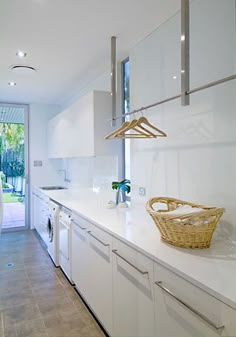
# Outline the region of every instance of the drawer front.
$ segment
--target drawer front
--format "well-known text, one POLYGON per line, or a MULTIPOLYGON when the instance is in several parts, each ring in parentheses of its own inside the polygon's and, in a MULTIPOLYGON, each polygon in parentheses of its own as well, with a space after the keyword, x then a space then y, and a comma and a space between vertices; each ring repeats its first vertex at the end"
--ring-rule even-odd
POLYGON ((176 337, 200 337, 223 336, 232 337, 236 336, 236 311, 226 305, 209 294, 160 265, 155 263, 154 268, 155 300, 156 322, 157 336, 166 337, 171 333, 175 332, 176 337))
POLYGON ((88 237, 90 248, 98 254, 102 255, 108 259, 110 262, 111 257, 112 239, 112 237, 107 233, 96 226, 90 223, 88 233, 88 237))
POLYGON ((117 337, 122 337, 124 336, 131 337, 135 336, 140 337, 154 336, 154 309, 153 286, 153 261, 146 257, 127 245, 116 239, 113 239, 113 311, 113 335, 117 337))

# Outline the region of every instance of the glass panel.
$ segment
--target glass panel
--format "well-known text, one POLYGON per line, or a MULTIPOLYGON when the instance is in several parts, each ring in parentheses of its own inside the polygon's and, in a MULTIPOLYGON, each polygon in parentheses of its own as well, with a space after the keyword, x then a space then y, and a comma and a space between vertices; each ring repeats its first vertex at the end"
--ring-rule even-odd
POLYGON ((179 10, 178 13, 161 25, 147 37, 136 46, 132 50, 130 54, 130 76, 132 81, 130 94, 131 110, 139 108, 143 106, 148 105, 163 99, 180 94, 181 90, 181 42, 180 38, 181 34, 181 15, 179 10), (133 94, 135 91, 135 98, 133 94))
POLYGON ((235 30, 235 8, 236 4, 235 0, 229 0, 225 1, 219 0, 196 0, 191 2, 190 9, 190 89, 234 74, 236 71, 236 56, 235 41, 236 37, 235 30))

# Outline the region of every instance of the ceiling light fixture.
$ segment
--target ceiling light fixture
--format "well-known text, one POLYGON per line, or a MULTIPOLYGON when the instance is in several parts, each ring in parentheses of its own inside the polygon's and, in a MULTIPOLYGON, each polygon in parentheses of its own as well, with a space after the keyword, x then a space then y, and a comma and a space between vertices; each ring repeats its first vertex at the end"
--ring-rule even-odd
POLYGON ((16 86, 16 83, 14 81, 10 81, 8 84, 8 85, 14 87, 12 86, 16 86))
POLYGON ((19 52, 18 50, 16 54, 19 58, 23 58, 27 56, 27 53, 23 51, 19 50, 19 52))
POLYGON ((19 74, 26 74, 24 75, 34 73, 36 72, 36 69, 35 68, 31 66, 21 65, 14 65, 10 67, 11 70, 18 73, 19 74))

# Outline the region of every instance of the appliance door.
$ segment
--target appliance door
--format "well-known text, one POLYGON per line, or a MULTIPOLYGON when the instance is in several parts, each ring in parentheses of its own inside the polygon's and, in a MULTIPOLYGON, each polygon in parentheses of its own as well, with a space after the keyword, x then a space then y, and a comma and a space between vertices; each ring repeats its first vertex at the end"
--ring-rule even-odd
POLYGON ((69 228, 70 230, 69 224, 64 221, 60 218, 59 223, 59 252, 65 259, 69 260, 69 228))
POLYGON ((53 241, 53 233, 54 235, 53 230, 53 223, 51 215, 50 217, 49 215, 47 223, 47 227, 48 239, 49 243, 52 243, 53 241))

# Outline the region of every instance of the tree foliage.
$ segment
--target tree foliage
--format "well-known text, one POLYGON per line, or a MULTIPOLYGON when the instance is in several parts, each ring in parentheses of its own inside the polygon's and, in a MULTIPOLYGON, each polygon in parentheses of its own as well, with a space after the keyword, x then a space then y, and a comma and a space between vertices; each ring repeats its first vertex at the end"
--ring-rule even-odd
POLYGON ((21 146, 24 142, 24 125, 22 124, 1 123, 0 123, 0 147, 1 153, 6 150, 11 149, 14 151, 19 151, 19 150, 21 146))

